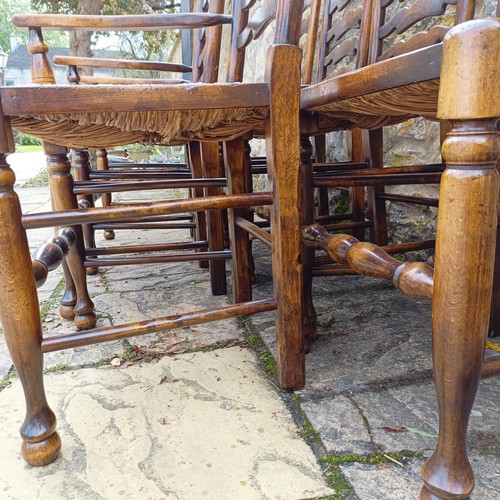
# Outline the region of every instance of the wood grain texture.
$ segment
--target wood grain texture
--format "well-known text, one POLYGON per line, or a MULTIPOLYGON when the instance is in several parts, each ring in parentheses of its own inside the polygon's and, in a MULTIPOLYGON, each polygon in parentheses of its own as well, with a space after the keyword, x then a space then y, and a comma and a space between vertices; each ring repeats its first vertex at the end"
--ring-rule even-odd
MULTIPOLYGON (((83 230, 81 224, 72 226, 77 237, 66 258, 76 292, 76 303, 73 307, 71 298, 70 306, 73 310, 68 310, 64 301, 61 305, 59 314, 69 319, 73 318, 75 325, 78 329, 85 329, 95 327, 96 320, 95 307, 88 293, 85 268, 83 264, 84 256, 84 245, 83 230)), ((68 160, 66 148, 44 143, 44 148, 47 158, 52 205, 55 210, 72 209, 77 209, 78 205, 76 197, 71 190, 73 181, 70 173, 71 165, 68 160)), ((72 280, 67 276, 68 284, 72 280)))
POLYGON ((21 209, 18 197, 13 190, 15 177, 7 162, 4 154, 0 154, 0 240, 0 272, 2 276, 2 285, 0 289, 0 321, 13 362, 22 384, 26 399, 26 416, 20 430, 23 441, 22 446, 22 455, 29 464, 37 466, 45 465, 55 460, 59 454, 61 443, 56 430, 56 419, 46 400, 43 382, 43 361, 41 347, 42 337, 40 315, 27 238, 21 223, 21 209))
POLYGON ((157 86, 85 86, 49 85, 37 87, 27 86, 6 87, 0 88, 4 114, 10 116, 29 114, 42 114, 65 113, 70 109, 75 112, 80 111, 89 112, 152 111, 170 110, 247 108, 267 107, 269 100, 269 88, 267 84, 225 84, 186 84, 171 86, 157 86))
POLYGON ((443 144, 442 155, 448 166, 442 177, 438 218, 435 265, 435 285, 433 301, 433 366, 439 410, 439 434, 436 449, 423 468, 424 487, 420 498, 468 498, 474 487, 474 475, 467 456, 466 439, 468 421, 478 386, 488 326, 494 265, 499 187, 497 164, 500 153, 500 143, 496 124, 499 113, 497 100, 493 100, 483 89, 493 89, 500 78, 497 54, 500 47, 499 20, 482 20, 463 24, 452 29, 446 37, 440 93, 439 116, 443 119, 450 120, 452 128, 443 144))
POLYGON ((384 279, 390 281, 406 295, 417 300, 431 299, 433 288, 433 270, 429 265, 422 263, 404 263, 393 258, 379 247, 371 243, 361 242, 351 235, 345 234, 329 234, 322 226, 314 225, 303 228, 302 233, 305 244, 311 247, 321 249, 328 253, 333 261, 343 264, 347 264, 358 274, 384 279))
POLYGON ((221 14, 199 13, 174 13, 169 14, 125 15, 111 15, 107 16, 99 15, 36 14, 16 15, 12 17, 12 23, 19 28, 39 28, 70 31, 74 30, 93 31, 142 31, 166 29, 189 29, 212 26, 222 24, 231 24, 233 17, 221 14))
POLYGON ((105 68, 141 70, 176 72, 184 73, 191 72, 191 66, 176 63, 152 61, 145 61, 121 59, 67 56, 54 56, 53 61, 54 65, 68 66, 72 65, 82 67, 105 68))
MULTIPOLYGON (((300 139, 299 134, 299 99, 301 50, 291 45, 274 45, 269 53, 266 77, 270 82, 270 97, 271 113, 266 126, 266 147, 268 162, 268 169, 273 188, 273 205, 271 214, 272 238, 272 256, 274 291, 278 306, 276 315, 277 355, 278 373, 281 386, 286 389, 298 389, 304 386, 305 374, 304 338, 302 328, 304 313, 304 303, 302 295, 302 272, 300 230, 301 218, 298 203, 300 198, 299 189, 300 139)), ((278 40, 287 34, 279 34, 278 40)))

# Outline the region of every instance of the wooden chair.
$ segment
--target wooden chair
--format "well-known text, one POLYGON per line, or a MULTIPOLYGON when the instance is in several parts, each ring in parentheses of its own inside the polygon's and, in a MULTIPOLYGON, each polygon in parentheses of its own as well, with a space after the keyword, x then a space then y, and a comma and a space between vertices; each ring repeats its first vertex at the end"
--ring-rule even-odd
MULTIPOLYGON (((186 250, 200 252, 210 248, 224 251, 224 235, 221 227, 223 220, 221 216, 212 215, 213 222, 208 236, 205 213, 201 212, 194 214, 182 214, 156 217, 137 221, 119 221, 83 226, 86 252, 85 260, 88 274, 95 274, 98 268, 105 266, 174 262, 177 256, 171 251, 176 249, 178 259, 187 259, 186 250), (167 229, 188 229, 194 241, 183 240, 175 243, 163 244, 106 247, 96 248, 94 230, 103 228, 105 239, 113 239, 115 229, 169 230, 167 229)), ((193 190, 196 196, 202 196, 205 189, 216 195, 226 183, 221 172, 204 170, 199 143, 185 145, 191 153, 187 158, 190 170, 180 170, 180 165, 150 164, 140 165, 140 172, 134 165, 121 163, 119 170, 109 171, 106 149, 102 148, 97 151, 98 172, 90 172, 87 151, 74 151, 73 158, 75 183, 74 190, 82 206, 88 208, 93 205, 93 196, 100 194, 98 186, 106 191, 101 194, 104 208, 112 204, 112 192, 138 192, 142 190, 177 189, 181 187, 193 190), (201 181, 204 175, 213 177, 206 182, 201 181)), ((138 61, 58 56, 53 59, 55 64, 68 66, 68 80, 74 84, 172 84, 189 83, 182 78, 166 79, 150 79, 125 77, 79 76, 78 67, 109 68, 164 71, 182 73, 191 73, 193 81, 213 82, 217 80, 222 26, 210 29, 211 33, 207 40, 206 28, 195 31, 195 49, 193 53, 193 66, 152 61, 138 61)), ((208 261, 198 259, 200 267, 210 267, 212 294, 223 295, 227 292, 224 260, 208 261)), ((224 1, 199 0, 195 12, 223 13, 224 1)), ((71 319, 71 298, 65 296, 61 312, 64 317, 71 319)), ((71 276, 67 276, 66 282, 71 290, 71 276)))
MULTIPOLYGON (((500 356, 483 360, 490 308, 497 212, 498 186, 496 167, 499 155, 497 123, 500 108, 485 96, 498 95, 498 67, 495 63, 499 49, 498 20, 473 21, 453 29, 447 37, 444 62, 442 39, 448 28, 438 27, 406 39, 389 51, 381 53, 380 45, 387 35, 396 32, 400 34, 418 21, 443 12, 447 5, 418 2, 390 13, 385 10, 391 3, 375 0, 364 3, 364 14, 369 13, 371 27, 367 29, 362 18, 359 45, 370 44, 370 64, 324 80, 301 90, 301 106, 304 117, 302 144, 308 144, 308 135, 331 130, 358 127, 376 129, 417 115, 451 122, 452 128, 441 150, 448 167, 442 175, 434 276, 432 268, 423 264, 405 264, 390 257, 373 244, 361 243, 350 235, 330 235, 319 226, 308 226, 303 232, 305 245, 325 249, 333 260, 350 266, 358 273, 390 279, 405 293, 419 299, 433 299, 433 362, 440 417, 440 430, 436 451, 424 466, 422 498, 467 498, 474 487, 473 473, 467 458, 465 443, 467 423, 481 373, 488 375, 500 371, 500 356)), ((457 5, 455 23, 462 23, 473 16, 473 3, 464 2, 457 5)), ((303 153, 302 160, 306 188, 314 184, 310 160, 303 153)), ((306 281, 311 278, 311 258, 305 260, 306 281)), ((306 211, 312 221, 311 201, 306 211)))
MULTIPOLYGON (((301 1, 279 0, 275 43, 268 53, 266 82, 254 84, 243 83, 154 86, 61 86, 54 84, 42 35, 42 27, 62 29, 139 29, 205 26, 230 21, 227 16, 207 14, 116 17, 58 16, 19 16, 14 19, 16 25, 29 28, 37 85, 0 88, 1 107, 0 138, 0 269, 4 285, 0 290, 0 318, 7 343, 26 395, 27 415, 21 429, 23 456, 28 463, 41 466, 55 459, 61 447, 54 414, 49 408, 44 395, 42 365, 43 353, 78 346, 225 318, 276 309, 279 379, 285 389, 304 386, 304 360, 301 324, 302 313, 299 210, 297 204, 289 202, 298 189, 298 170, 290 167, 299 163, 299 92, 301 51, 296 45, 300 31, 301 1), (275 297, 134 324, 92 329, 60 337, 42 338, 36 290, 25 230, 36 227, 73 226, 77 245, 82 245, 79 224, 131 219, 190 211, 246 208, 272 202, 274 228, 272 238, 275 286, 275 297), (65 147, 83 148, 125 144, 147 139, 162 142, 193 140, 227 141, 233 146, 226 149, 229 177, 229 194, 138 205, 134 207, 77 209, 65 147), (54 212, 22 216, 18 199, 13 190, 14 176, 4 157, 13 150, 12 129, 28 130, 44 140, 52 177, 54 212), (263 128, 269 143, 268 164, 274 182, 272 192, 239 195, 242 151, 236 147, 245 133, 256 128, 263 128), (88 136, 91 129, 97 132, 95 136, 88 136)), ((94 307, 86 295, 79 294, 76 313, 91 318, 94 307)), ((80 273, 80 282, 85 282, 83 265, 75 257, 71 272, 80 273)), ((232 245, 234 261, 239 257, 232 245)), ((54 261, 43 268, 53 268, 54 261)))

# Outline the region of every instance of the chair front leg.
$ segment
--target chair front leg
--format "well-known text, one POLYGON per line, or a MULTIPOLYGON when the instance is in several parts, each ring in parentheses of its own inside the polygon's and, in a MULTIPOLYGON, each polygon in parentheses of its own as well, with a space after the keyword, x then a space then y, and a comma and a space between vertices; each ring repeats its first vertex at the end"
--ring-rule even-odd
POLYGON ((478 386, 488 328, 494 267, 499 187, 496 165, 500 152, 497 124, 500 108, 491 98, 500 76, 494 58, 500 49, 499 22, 491 19, 466 23, 451 30, 445 38, 438 113, 439 118, 451 121, 452 128, 443 144, 442 153, 447 166, 441 181, 436 244, 432 326, 434 375, 439 409, 439 435, 436 449, 423 468, 424 487, 420 498, 467 499, 474 488, 474 475, 466 453, 466 438, 468 422, 478 386))
MULTIPOLYGON (((75 326, 79 329, 88 329, 94 327, 96 323, 95 307, 88 293, 85 266, 84 268, 85 251, 82 228, 80 224, 72 226, 77 236, 77 240, 68 253, 66 260, 73 279, 76 292, 76 303, 73 310, 75 326)), ((67 158, 67 149, 62 147, 44 143, 44 147, 47 159, 52 200, 54 210, 61 210, 76 209, 78 205, 73 190, 73 180, 70 172, 71 166, 67 158)), ((67 311, 61 311, 63 317, 68 317, 67 311)))
POLYGON ((43 357, 41 347, 42 336, 39 307, 26 233, 22 226, 20 202, 13 188, 15 176, 6 161, 5 154, 0 154, 0 273, 3 282, 0 288, 0 318, 7 345, 24 390, 26 405, 26 417, 20 429, 23 442, 21 451, 24 459, 31 465, 39 466, 47 464, 56 459, 60 450, 61 442, 56 430, 56 417, 47 404, 43 382, 43 357))

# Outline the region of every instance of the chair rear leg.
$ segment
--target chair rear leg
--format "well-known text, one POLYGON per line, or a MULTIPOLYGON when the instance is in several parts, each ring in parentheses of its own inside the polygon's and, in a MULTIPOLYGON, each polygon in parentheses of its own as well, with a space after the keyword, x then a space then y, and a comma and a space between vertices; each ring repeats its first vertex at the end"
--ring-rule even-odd
POLYGON ((276 339, 278 374, 280 385, 285 389, 299 389, 305 385, 305 360, 303 323, 304 303, 302 290, 301 221, 299 192, 300 182, 300 153, 299 112, 300 70, 301 50, 292 45, 275 45, 269 50, 266 78, 270 83, 270 115, 266 124, 266 145, 268 170, 273 188, 273 206, 271 212, 272 259, 274 292, 277 301, 276 322, 276 339))
MULTIPOLYGON (((105 171, 109 170, 108 160, 107 153, 106 149, 98 149, 97 152, 97 169, 105 171)), ((101 198, 102 203, 103 207, 109 207, 112 202, 112 193, 102 193, 101 198)), ((113 229, 103 231, 105 240, 113 240, 115 237, 115 233, 113 229)))
POLYGON ((23 441, 21 450, 23 457, 29 464, 37 466, 45 465, 55 460, 59 454, 61 442, 56 430, 56 417, 47 404, 43 382, 43 357, 41 347, 42 335, 38 299, 36 291, 26 233, 22 226, 21 211, 19 200, 13 189, 15 177, 7 163, 4 154, 0 154, 0 238, 0 274, 2 278, 2 285, 0 289, 0 318, 7 345, 24 390, 26 405, 26 416, 20 430, 23 441))
MULTIPOLYGON (((300 139, 300 186, 301 226, 307 226, 314 223, 314 199, 312 155, 313 149, 308 135, 302 135, 300 139)), ((303 295, 304 305, 303 326, 305 346, 305 353, 309 352, 313 341, 318 337, 316 326, 317 316, 312 297, 312 284, 313 278, 312 271, 314 263, 315 253, 314 249, 303 245, 302 250, 303 280, 303 295)))
MULTIPOLYGON (((74 178, 79 181, 88 181, 90 177, 90 167, 89 154, 87 151, 77 150, 73 150, 74 178)), ((95 237, 95 232, 92 224, 83 224, 82 228, 85 245, 86 248, 94 249, 96 248, 95 237)), ((82 208, 91 208, 93 205, 93 200, 92 195, 78 195, 79 206, 82 208)), ((99 272, 97 267, 89 267, 85 269, 87 275, 95 275, 99 272)))
MULTIPOLYGON (((223 215, 221 210, 210 210, 206 212, 207 222, 207 231, 208 235, 209 251, 224 251, 224 228, 223 215)), ((219 146, 217 142, 201 143, 203 174, 204 178, 216 178, 220 176, 219 146)), ((213 295, 224 295, 227 291, 227 284, 224 260, 210 260, 209 265, 212 291, 213 295)), ((220 188, 205 188, 205 195, 209 196, 222 194, 220 188)))

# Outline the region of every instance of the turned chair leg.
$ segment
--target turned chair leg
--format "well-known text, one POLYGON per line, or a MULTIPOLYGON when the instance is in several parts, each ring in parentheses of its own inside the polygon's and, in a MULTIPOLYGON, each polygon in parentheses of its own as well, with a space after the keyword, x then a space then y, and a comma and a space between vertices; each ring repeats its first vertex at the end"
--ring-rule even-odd
MULTIPOLYGON (((96 155, 97 153, 97 169, 100 170, 105 171, 109 170, 108 158, 106 149, 98 149, 96 155)), ((102 205, 106 208, 110 206, 112 202, 112 193, 102 193, 101 197, 102 205)), ((105 240, 111 240, 115 239, 115 233, 113 229, 103 231, 105 240)))
MULTIPOLYGON (((74 179, 80 181, 88 181, 90 177, 90 167, 89 154, 87 151, 79 150, 73 150, 74 179)), ((86 248, 96 249, 95 236, 95 232, 92 224, 83 224, 82 227, 83 235, 86 248)), ((77 199, 81 208, 90 208, 94 206, 92 195, 78 195, 77 199)), ((87 275, 95 275, 99 272, 97 267, 89 267, 85 269, 87 275)))
MULTIPOLYGON (((74 316, 74 322, 77 329, 88 329, 94 327, 96 323, 95 307, 88 293, 85 266, 84 268, 85 250, 81 225, 72 226, 78 238, 66 257, 66 261, 74 282, 77 300, 73 310, 74 316)), ((52 200, 54 210, 65 210, 77 208, 77 202, 73 192, 73 182, 70 171, 71 166, 67 158, 67 149, 62 147, 44 143, 44 147, 47 159, 52 200)), ((63 317, 69 317, 68 313, 63 317)))
POLYGON ((26 417, 20 430, 23 441, 21 450, 24 459, 31 465, 39 466, 47 464, 56 459, 59 454, 61 442, 56 430, 56 417, 47 404, 43 382, 43 357, 41 349, 42 334, 38 301, 26 233, 22 226, 20 202, 12 187, 16 177, 6 162, 5 154, 0 154, 0 238, 0 274, 2 278, 2 285, 0 289, 0 318, 5 337, 13 362, 22 384, 26 401, 26 417))
POLYGON ((492 284, 493 280, 499 187, 496 163, 500 152, 496 122, 500 113, 499 106, 491 100, 498 78, 498 65, 488 59, 500 49, 499 22, 491 19, 467 23, 451 30, 445 38, 438 113, 440 119, 451 120, 452 128, 443 144, 443 157, 447 164, 441 183, 436 245, 432 324, 434 377, 437 393, 439 413, 439 435, 436 449, 423 468, 424 485, 420 498, 467 499, 474 488, 474 475, 466 453, 466 438, 468 421, 479 382, 489 319, 492 284))

